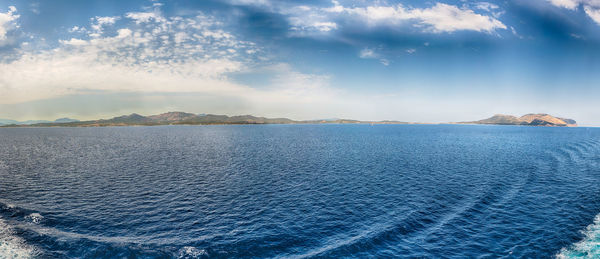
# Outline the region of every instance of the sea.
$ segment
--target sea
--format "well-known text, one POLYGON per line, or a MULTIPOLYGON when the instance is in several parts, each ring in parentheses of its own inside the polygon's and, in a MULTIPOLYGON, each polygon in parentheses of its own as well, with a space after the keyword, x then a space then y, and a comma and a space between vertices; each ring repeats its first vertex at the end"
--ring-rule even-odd
POLYGON ((0 128, 0 258, 600 258, 600 128, 577 128, 471 125, 383 125, 321 124, 317 125, 230 125, 72 128, 0 128))

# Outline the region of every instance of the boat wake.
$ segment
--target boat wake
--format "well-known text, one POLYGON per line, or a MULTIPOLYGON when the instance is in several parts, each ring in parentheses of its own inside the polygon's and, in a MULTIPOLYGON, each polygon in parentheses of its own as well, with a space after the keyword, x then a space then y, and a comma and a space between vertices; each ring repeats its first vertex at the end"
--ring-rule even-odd
POLYGON ((11 258, 33 258, 37 255, 37 251, 34 247, 30 245, 25 243, 23 239, 15 235, 13 228, 2 219, 0 219, 0 257, 11 258))
MULTIPOLYGON (((582 232, 582 240, 567 247, 562 248, 556 256, 558 258, 600 258, 600 214, 597 214, 592 224, 588 225, 582 232)), ((597 153, 588 151, 597 151, 600 143, 594 140, 593 142, 583 143, 582 146, 587 151, 586 154, 591 154, 594 158, 597 153)), ((586 161, 590 161, 590 165, 597 169, 598 163, 597 159, 586 159, 586 161)))
POLYGON ((594 220, 594 223, 588 226, 583 232, 584 238, 580 241, 566 248, 563 248, 556 257, 561 259, 565 258, 600 258, 600 215, 597 215, 594 220))

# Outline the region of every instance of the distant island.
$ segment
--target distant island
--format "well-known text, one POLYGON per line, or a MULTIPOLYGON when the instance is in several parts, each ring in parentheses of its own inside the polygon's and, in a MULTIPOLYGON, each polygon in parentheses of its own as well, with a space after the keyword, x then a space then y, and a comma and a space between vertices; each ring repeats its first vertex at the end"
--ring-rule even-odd
POLYGON ((489 118, 481 120, 476 121, 464 122, 460 122, 457 124, 480 124, 503 125, 515 125, 538 126, 549 126, 572 127, 576 127, 577 123, 575 120, 571 119, 556 117, 552 116, 548 114, 541 113, 539 114, 527 114, 520 117, 509 115, 497 114, 489 118))
POLYGON ((34 120, 20 121, 5 119, 0 119, 0 126, 5 125, 30 125, 44 123, 61 123, 74 122, 78 122, 79 120, 72 119, 68 118, 60 118, 53 121, 41 120, 34 120))
POLYGON ((364 121, 344 119, 307 120, 299 121, 293 120, 286 118, 268 118, 249 115, 232 116, 207 114, 197 114, 181 112, 169 112, 158 115, 144 116, 135 113, 127 115, 106 119, 83 121, 74 120, 68 121, 43 121, 35 123, 27 123, 8 120, 0 120, 0 126, 5 127, 88 127, 111 126, 143 126, 166 125, 203 125, 236 124, 410 124, 412 123, 397 121, 364 121))
MULTIPOLYGON (((293 120, 286 118, 268 118, 249 115, 229 116, 225 115, 203 114, 197 114, 181 112, 169 112, 158 115, 144 116, 135 113, 109 119, 105 119, 82 121, 66 118, 58 119, 54 121, 27 121, 21 122, 13 120, 0 119, 0 127, 91 127, 114 126, 144 126, 167 125, 205 125, 240 124, 429 124, 427 123, 415 123, 399 121, 365 121, 345 119, 297 120, 293 120)), ((576 120, 556 117, 546 114, 528 114, 518 117, 507 115, 498 114, 486 119, 476 121, 458 122, 452 122, 448 124, 479 124, 502 125, 550 126, 561 126, 572 127, 577 126, 576 120)))

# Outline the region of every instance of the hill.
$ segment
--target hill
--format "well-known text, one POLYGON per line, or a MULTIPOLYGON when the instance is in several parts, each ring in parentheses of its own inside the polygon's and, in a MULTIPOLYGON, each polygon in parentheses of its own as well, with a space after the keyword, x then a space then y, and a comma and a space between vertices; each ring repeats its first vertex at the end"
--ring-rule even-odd
POLYGON ((32 125, 44 123, 58 123, 73 122, 77 122, 78 120, 67 118, 60 118, 54 121, 40 120, 34 120, 20 121, 5 119, 0 119, 0 126, 7 125, 32 125))
POLYGON ((106 126, 128 126, 143 125, 147 126, 156 125, 200 125, 223 124, 348 124, 352 123, 357 124, 407 124, 406 122, 394 121, 365 121, 341 119, 323 120, 313 120, 297 121, 286 118, 274 118, 258 117, 250 115, 240 115, 234 116, 207 114, 197 114, 181 112, 169 112, 161 114, 146 116, 134 113, 133 114, 120 116, 109 119, 104 119, 85 121, 68 121, 62 119, 52 122, 45 122, 25 125, 13 123, 5 126, 15 127, 20 126, 45 127, 61 126, 68 127, 83 127, 106 126))
POLYGON ((577 126, 576 120, 557 117, 548 114, 540 113, 538 114, 527 114, 520 117, 509 115, 497 114, 489 118, 481 120, 468 122, 460 122, 460 124, 481 124, 504 125, 516 125, 539 126, 550 126, 573 127, 577 126))

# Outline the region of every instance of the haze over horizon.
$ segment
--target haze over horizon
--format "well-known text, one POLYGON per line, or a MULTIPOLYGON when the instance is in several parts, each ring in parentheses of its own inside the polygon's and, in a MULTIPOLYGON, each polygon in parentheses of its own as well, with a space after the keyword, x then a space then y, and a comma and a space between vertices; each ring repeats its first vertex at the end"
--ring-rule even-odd
POLYGON ((600 47, 600 2, 592 0, 467 1, 273 1, 266 0, 182 1, 66 1, 0 0, 0 118, 20 120, 52 120, 66 116, 82 120, 106 118, 133 113, 148 115, 172 111, 235 115, 249 114, 268 117, 285 117, 297 120, 340 118, 363 120, 393 120, 415 122, 446 122, 482 119, 498 113, 517 115, 540 113, 575 119, 582 126, 600 125, 599 87, 600 47))

